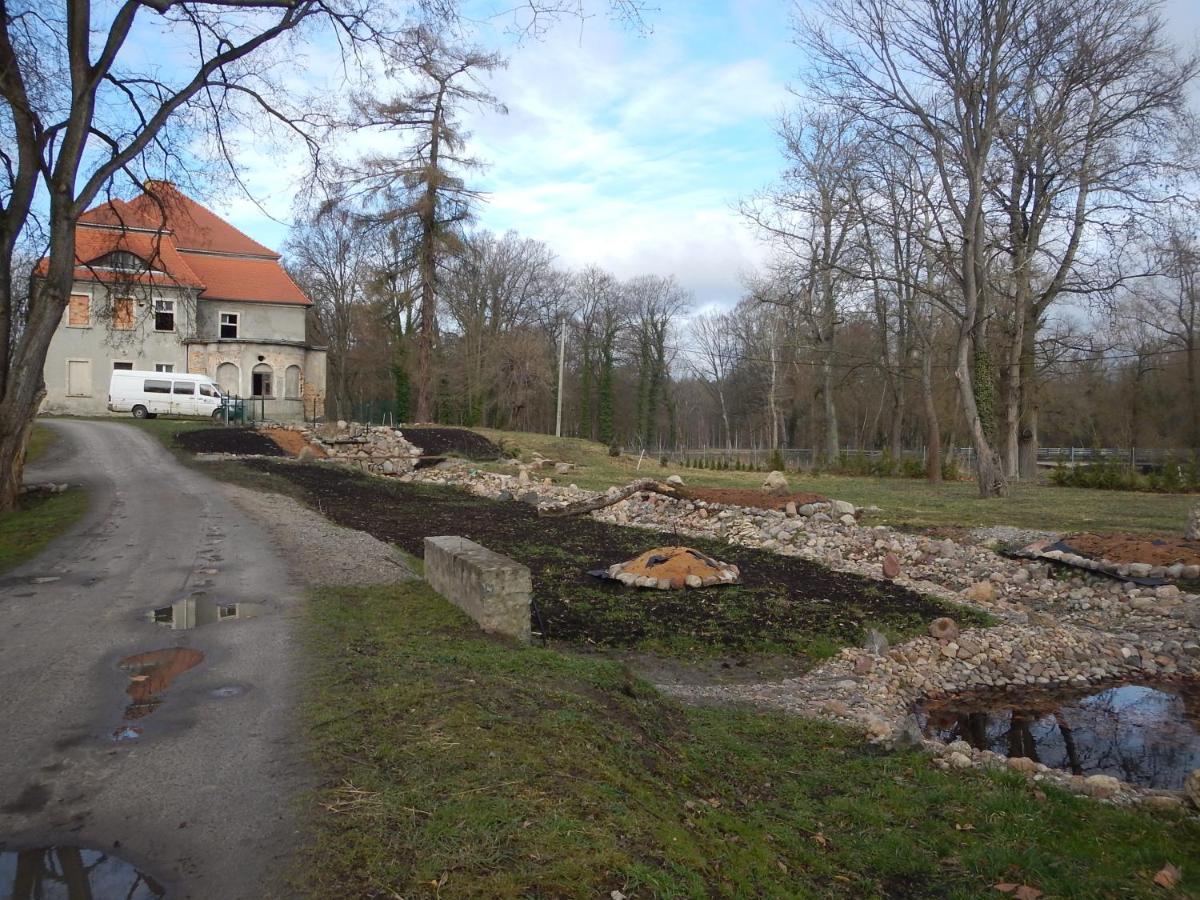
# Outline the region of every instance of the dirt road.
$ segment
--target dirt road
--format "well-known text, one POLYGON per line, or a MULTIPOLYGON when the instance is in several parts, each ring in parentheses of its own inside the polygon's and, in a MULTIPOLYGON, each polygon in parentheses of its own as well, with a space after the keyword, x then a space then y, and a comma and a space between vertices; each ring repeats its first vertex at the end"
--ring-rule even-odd
MULTIPOLYGON (((309 779, 296 720, 298 662, 293 631, 300 600, 288 566, 261 528, 230 502, 215 483, 178 464, 151 436, 119 422, 52 421, 62 438, 27 478, 87 484, 92 506, 82 522, 38 558, 0 579, 0 779, 0 896, 8 896, 20 865, 35 865, 12 850, 53 845, 77 845, 121 856, 176 898, 253 898, 292 895, 285 882, 298 842, 299 799, 309 779), (227 617, 184 631, 151 621, 150 610, 174 604, 176 621, 219 614, 227 617), (119 664, 129 656, 174 648, 200 652, 149 656, 119 664)), ((113 882, 94 896, 125 896, 127 885, 110 872, 113 882)), ((142 880, 134 896, 158 896, 158 888, 142 880)))

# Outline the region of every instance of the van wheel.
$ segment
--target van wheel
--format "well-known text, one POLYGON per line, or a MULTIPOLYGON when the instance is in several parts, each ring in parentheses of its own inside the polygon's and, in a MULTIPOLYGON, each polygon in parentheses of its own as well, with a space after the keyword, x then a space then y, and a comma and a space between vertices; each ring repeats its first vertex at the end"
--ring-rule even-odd
POLYGON ((213 420, 219 422, 223 421, 223 411, 220 409, 213 411, 212 418, 213 420))
POLYGON ((141 405, 137 405, 132 408, 132 414, 134 418, 143 419, 148 418, 149 414, 147 408, 141 405))

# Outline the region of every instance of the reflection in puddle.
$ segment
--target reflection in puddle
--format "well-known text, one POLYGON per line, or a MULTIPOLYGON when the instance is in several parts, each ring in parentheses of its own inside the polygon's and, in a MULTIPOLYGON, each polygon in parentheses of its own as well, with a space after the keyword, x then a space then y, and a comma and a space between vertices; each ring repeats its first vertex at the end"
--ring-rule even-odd
POLYGON ((260 614, 262 604, 250 603, 222 604, 212 601, 199 599, 194 595, 171 605, 154 609, 150 616, 152 621, 175 630, 185 630, 229 619, 241 619, 252 618, 260 614))
POLYGON ((124 860, 102 851, 70 846, 54 846, 0 852, 0 896, 17 900, 89 900, 93 898, 125 898, 129 900, 148 900, 165 897, 165 888, 152 878, 124 860))
POLYGON ((126 690, 132 701, 127 707, 123 716, 124 720, 135 720, 147 716, 162 703, 161 694, 166 691, 175 677, 200 663, 205 655, 200 651, 187 648, 170 648, 125 657, 118 663, 119 667, 130 674, 130 683, 126 690))
POLYGON ((925 735, 945 741, 963 739, 977 749, 987 749, 1011 757, 1024 757, 1080 775, 1107 774, 1144 787, 1180 789, 1190 771, 1200 766, 1200 683, 1178 684, 1086 686, 1077 690, 968 693, 925 704, 918 712, 925 735))

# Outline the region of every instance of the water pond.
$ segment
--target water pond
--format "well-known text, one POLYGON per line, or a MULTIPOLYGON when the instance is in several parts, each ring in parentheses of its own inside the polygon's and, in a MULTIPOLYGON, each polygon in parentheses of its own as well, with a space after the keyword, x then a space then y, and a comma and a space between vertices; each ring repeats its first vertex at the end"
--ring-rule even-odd
POLYGON ((1077 689, 969 692, 921 704, 916 713, 926 736, 949 742, 960 738, 978 749, 987 749, 1011 757, 1028 757, 1046 765, 1080 775, 1106 774, 1143 787, 1180 789, 1190 771, 1200 767, 1200 682, 1091 685, 1077 689))

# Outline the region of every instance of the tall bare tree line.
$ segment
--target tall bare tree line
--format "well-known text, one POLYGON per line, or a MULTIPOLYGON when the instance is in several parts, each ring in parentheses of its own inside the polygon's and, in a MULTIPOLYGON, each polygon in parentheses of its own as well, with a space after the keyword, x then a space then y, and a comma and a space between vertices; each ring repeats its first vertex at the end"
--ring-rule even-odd
MULTIPOLYGON (((746 205, 747 215, 775 244, 777 263, 763 298, 785 301, 790 316, 806 324, 811 343, 829 361, 837 352, 839 309, 874 306, 897 430, 907 405, 902 386, 921 355, 933 318, 953 330, 958 412, 976 455, 980 496, 1000 495, 1011 478, 1033 476, 1040 424, 1038 341, 1056 303, 1073 296, 1109 304, 1161 267, 1135 246, 1195 171, 1180 139, 1187 128, 1186 89, 1197 73, 1196 60, 1173 54, 1154 0, 826 0, 800 19, 796 40, 810 60, 803 105, 781 128, 787 167, 779 186, 746 205)), ((837 452, 836 411, 824 403, 825 454, 837 452)), ((926 421, 934 414, 922 376, 926 421)))

